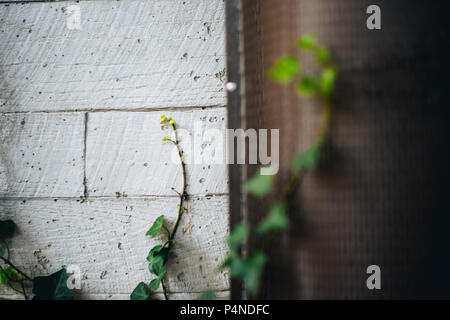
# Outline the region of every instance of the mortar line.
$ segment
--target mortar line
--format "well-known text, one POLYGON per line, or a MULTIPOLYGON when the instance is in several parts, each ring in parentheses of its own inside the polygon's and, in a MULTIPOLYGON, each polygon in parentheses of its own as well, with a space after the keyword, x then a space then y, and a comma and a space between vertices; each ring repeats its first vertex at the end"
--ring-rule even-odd
POLYGON ((87 109, 78 109, 72 110, 68 109, 52 110, 24 111, 1 111, 0 114, 46 114, 69 113, 87 113, 85 112, 94 113, 121 112, 148 112, 175 111, 205 110, 212 109, 224 108, 228 105, 220 104, 219 105, 203 106, 195 106, 173 107, 144 108, 139 108, 123 109, 119 108, 87 109))
POLYGON ((87 111, 85 114, 84 123, 85 121, 84 141, 84 175, 83 179, 84 191, 84 199, 87 199, 89 195, 88 193, 87 176, 87 144, 88 126, 89 114, 87 111))
MULTIPOLYGON (((175 194, 173 195, 145 195, 121 197, 113 196, 89 196, 88 200, 125 200, 129 199, 132 200, 147 199, 152 200, 150 199, 173 198, 180 198, 175 194)), ((0 201, 6 201, 35 200, 83 200, 84 196, 72 197, 57 197, 59 196, 51 197, 47 196, 37 197, 28 196, 22 197, 15 196, 13 197, 0 197, 0 201)), ((217 193, 213 194, 198 194, 190 195, 190 199, 198 198, 208 198, 228 196, 230 193, 217 193)), ((191 199, 186 200, 188 201, 191 199)))
MULTIPOLYGON (((178 291, 179 290, 171 291, 167 291, 168 294, 200 294, 205 292, 206 290, 207 289, 203 290, 195 291, 188 290, 190 291, 182 291, 184 290, 178 291)), ((219 293, 226 292, 230 291, 230 288, 226 289, 214 289, 210 290, 213 291, 215 293, 219 293)), ((113 293, 111 294, 120 295, 128 295, 131 293, 127 292, 119 292, 117 293, 113 293)), ((108 295, 112 293, 88 293, 89 296, 89 294, 98 295, 108 295)), ((155 291, 154 292, 154 293, 159 294, 163 294, 163 292, 159 290, 155 291)))
MULTIPOLYGON (((102 292, 84 292, 80 294, 82 295, 84 294, 88 296, 91 295, 130 295, 130 292, 112 292, 108 293, 102 292)), ((177 291, 168 291, 169 294, 200 294, 205 292, 203 291, 189 291, 191 290, 186 291, 180 290, 182 291, 175 290, 177 291)), ((230 288, 226 289, 216 289, 210 290, 216 293, 230 292, 230 288)), ((8 294, 4 293, 6 294, 0 294, 0 296, 5 296, 12 297, 16 295, 14 294, 8 294)), ((159 290, 158 290, 153 293, 157 294, 163 294, 163 292, 159 290)))
POLYGON ((54 4, 68 2, 74 2, 78 3, 83 2, 95 2, 108 1, 106 0, 78 0, 80 1, 72 0, 56 0, 58 1, 50 0, 22 0, 18 1, 8 0, 3 0, 5 1, 1 1, 0 4, 1 5, 8 4, 6 5, 13 4, 18 4, 18 5, 34 3, 45 3, 54 4))

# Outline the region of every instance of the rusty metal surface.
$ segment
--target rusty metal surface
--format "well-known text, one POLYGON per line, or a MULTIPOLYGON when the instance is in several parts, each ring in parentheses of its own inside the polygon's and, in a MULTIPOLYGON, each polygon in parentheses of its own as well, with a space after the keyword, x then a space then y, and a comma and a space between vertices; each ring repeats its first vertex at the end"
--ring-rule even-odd
MULTIPOLYGON (((332 123, 331 137, 318 169, 306 175, 290 214, 292 225, 290 231, 271 240, 272 252, 271 263, 266 273, 263 296, 273 298, 337 298, 412 298, 449 297, 448 278, 443 271, 450 266, 449 236, 444 227, 449 225, 447 198, 449 170, 445 164, 448 159, 445 86, 446 58, 448 35, 448 25, 441 15, 443 3, 438 1, 432 6, 424 1, 377 1, 382 10, 382 31, 369 31, 365 26, 369 1, 243 0, 243 12, 245 83, 245 119, 247 128, 280 128, 280 154, 281 166, 278 182, 283 185, 288 177, 288 167, 294 153, 309 146, 316 135, 320 111, 319 101, 299 99, 292 86, 281 87, 267 78, 268 70, 278 56, 297 53, 294 40, 305 31, 314 32, 320 41, 330 47, 340 72, 334 103, 336 111, 332 123), (366 267, 373 264, 380 265, 382 272, 382 290, 369 291, 366 287, 366 267)), ((249 196, 247 209, 250 221, 256 223, 266 211, 268 201, 258 201, 249 196)), ((311 59, 304 55, 306 69, 311 67, 311 59)), ((256 166, 248 166, 248 177, 255 172, 256 166)))

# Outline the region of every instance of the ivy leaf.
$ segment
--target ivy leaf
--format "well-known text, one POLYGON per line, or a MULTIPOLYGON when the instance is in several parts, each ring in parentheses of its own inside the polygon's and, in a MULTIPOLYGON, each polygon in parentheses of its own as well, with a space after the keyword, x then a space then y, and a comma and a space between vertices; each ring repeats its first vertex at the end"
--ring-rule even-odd
POLYGON ((0 269, 0 284, 8 284, 9 280, 9 279, 13 278, 12 279, 16 278, 14 274, 14 269, 10 266, 5 269, 4 270, 0 269))
POLYGON ((267 258, 265 254, 261 252, 256 252, 252 257, 245 259, 240 257, 236 257, 232 262, 230 266, 230 270, 232 277, 236 277, 241 279, 244 283, 246 288, 251 295, 255 293, 258 288, 259 282, 262 272, 262 270, 267 260, 267 258))
POLYGON ((307 151, 300 152, 296 155, 295 156, 292 163, 292 168, 297 171, 300 170, 305 170, 313 168, 317 163, 319 159, 320 153, 321 148, 323 143, 321 142, 317 142, 317 143, 313 145, 310 149, 306 150, 307 151))
POLYGON ((196 299, 199 300, 215 300, 215 295, 213 291, 211 290, 207 290, 209 291, 206 291, 200 294, 198 298, 196 299))
POLYGON ((153 279, 149 284, 150 289, 153 289, 151 290, 156 291, 159 287, 161 280, 158 276, 157 278, 153 279))
POLYGON ((65 269, 62 269, 57 272, 52 274, 49 276, 45 276, 37 277, 33 279, 33 291, 32 291, 35 295, 34 300, 72 300, 74 296, 74 290, 67 288, 67 281, 69 277, 65 269))
POLYGON ((300 64, 297 58, 292 56, 286 56, 279 59, 275 64, 270 71, 270 77, 274 80, 280 83, 287 83, 291 81, 295 76, 297 76, 300 70, 300 64))
POLYGON ((151 264, 152 263, 156 255, 157 256, 163 248, 163 246, 161 245, 155 245, 150 251, 147 257, 147 262, 148 260, 151 264))
POLYGON ((144 282, 140 282, 137 286, 133 291, 130 296, 130 300, 149 300, 150 296, 150 292, 148 287, 144 282))
POLYGON ((337 75, 337 70, 333 67, 329 66, 331 67, 325 67, 320 76, 318 87, 321 94, 326 96, 330 94, 332 92, 337 75))
POLYGON ((161 245, 157 245, 151 249, 147 257, 148 262, 149 260, 149 265, 148 267, 150 272, 155 275, 159 276, 164 268, 164 264, 166 260, 168 249, 161 245))
POLYGON ((259 198, 261 198, 268 194, 273 188, 273 176, 271 175, 262 175, 258 173, 247 181, 247 182, 244 186, 244 191, 245 191, 259 198))
POLYGON ((151 289, 155 291, 156 290, 159 288, 160 283, 164 277, 166 273, 167 269, 163 266, 162 265, 160 269, 159 270, 159 274, 158 272, 157 278, 153 279, 150 283, 149 285, 151 289))
POLYGON ((8 284, 9 281, 6 275, 5 276, 6 270, 4 271, 0 269, 0 285, 3 285, 8 284))
POLYGON ((157 276, 161 279, 163 279, 167 271, 166 267, 164 266, 163 266, 160 271, 159 275, 157 276))
POLYGON ((238 225, 237 225, 230 234, 228 241, 229 246, 232 251, 237 251, 238 249, 248 237, 250 232, 250 228, 248 224, 243 223, 238 225))
POLYGON ((314 93, 316 84, 313 78, 309 76, 305 76, 301 81, 298 86, 297 88, 297 92, 302 96, 306 97, 309 96, 314 93))
POLYGON ((284 201, 277 203, 273 205, 267 217, 265 217, 257 227, 257 233, 263 234, 269 231, 275 230, 286 229, 289 225, 289 221, 285 213, 287 205, 284 201))
POLYGON ((156 255, 153 260, 149 265, 149 271, 153 274, 157 276, 159 276, 164 268, 164 255, 156 255))
POLYGON ((12 236, 15 230, 15 223, 11 220, 6 220, 4 221, 0 221, 0 239, 4 239, 8 237, 12 236))
POLYGON ((327 63, 329 59, 330 55, 329 51, 328 49, 324 47, 321 47, 317 49, 316 53, 316 57, 317 61, 323 64, 327 63))
POLYGON ((246 288, 251 295, 255 294, 258 288, 260 282, 260 278, 262 274, 263 268, 266 262, 267 262, 267 258, 265 254, 261 252, 257 252, 254 256, 248 259, 246 263, 248 265, 246 266, 247 270, 243 280, 246 288))
POLYGON ((317 41, 315 36, 313 34, 309 33, 305 33, 302 37, 297 40, 297 46, 302 49, 314 49, 316 46, 317 41))
POLYGON ((151 227, 147 232, 146 234, 147 236, 151 236, 153 237, 157 235, 162 228, 163 226, 164 219, 164 215, 161 215, 156 219, 151 227))
POLYGON ((219 268, 222 269, 224 269, 231 266, 233 264, 234 260, 238 258, 238 254, 236 251, 230 250, 232 251, 229 251, 228 255, 224 262, 223 261, 219 268))

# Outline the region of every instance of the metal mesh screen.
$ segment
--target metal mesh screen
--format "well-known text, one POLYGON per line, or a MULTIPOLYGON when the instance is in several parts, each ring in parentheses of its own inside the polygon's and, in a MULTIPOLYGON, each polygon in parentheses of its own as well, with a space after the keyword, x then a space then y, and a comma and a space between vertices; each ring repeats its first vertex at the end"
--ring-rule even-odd
MULTIPOLYGON (((322 43, 330 47, 340 73, 334 103, 336 109, 332 123, 331 138, 316 170, 306 175, 290 212, 292 224, 290 231, 270 240, 271 252, 270 264, 265 274, 263 296, 274 298, 338 298, 420 298, 449 296, 449 280, 444 270, 450 266, 449 237, 446 228, 449 224, 447 149, 447 103, 444 91, 448 36, 448 27, 443 15, 443 1, 430 4, 425 1, 377 1, 382 10, 382 31, 369 31, 366 27, 366 9, 372 2, 356 0, 341 1, 329 0, 242 0, 245 83, 245 122, 247 128, 280 128, 280 170, 277 180, 284 184, 289 173, 289 164, 295 152, 308 147, 316 136, 321 105, 317 101, 300 99, 292 86, 280 87, 267 77, 270 66, 283 54, 298 54, 294 42, 303 32, 314 32, 322 43), (380 265, 382 273, 382 289, 370 291, 366 286, 366 267, 373 264, 380 265)), ((247 197, 248 219, 255 224, 267 211, 267 202, 247 197)), ((309 56, 300 56, 305 62, 304 68, 312 68, 309 56)), ((247 177, 254 175, 256 166, 248 166, 247 177)))

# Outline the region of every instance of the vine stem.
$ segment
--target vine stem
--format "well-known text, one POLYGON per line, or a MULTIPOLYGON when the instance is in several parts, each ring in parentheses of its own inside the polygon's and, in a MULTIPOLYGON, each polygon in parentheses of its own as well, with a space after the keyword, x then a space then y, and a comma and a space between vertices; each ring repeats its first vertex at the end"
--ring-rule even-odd
MULTIPOLYGON (((322 97, 324 105, 324 109, 321 116, 321 125, 319 130, 319 134, 316 140, 313 145, 319 143, 323 143, 327 138, 329 134, 330 129, 330 125, 333 111, 332 105, 328 97, 322 97)), ((306 172, 303 170, 298 170, 295 174, 291 176, 287 186, 283 191, 282 198, 288 200, 293 196, 295 192, 299 187, 303 177, 306 172)), ((261 279, 259 281, 259 285, 254 294, 253 297, 255 299, 259 296, 260 286, 261 279)), ((265 266, 264 265, 258 279, 262 278, 265 270, 265 266)))
POLYGON ((25 280, 32 281, 32 279, 19 269, 13 264, 11 262, 9 259, 10 251, 9 252, 9 247, 7 245, 8 257, 9 258, 0 257, 3 261, 3 262, 7 264, 17 272, 25 278, 25 279, 18 280, 10 278, 7 274, 5 270, 0 265, 0 270, 1 270, 8 281, 8 286, 13 290, 23 295, 26 301, 27 299, 28 301, 28 296, 27 296, 25 288, 24 283, 25 280), (20 283, 22 291, 16 289, 11 283, 11 282, 20 283))
POLYGON ((179 225, 180 220, 183 213, 183 204, 186 193, 186 176, 185 165, 184 161, 183 152, 180 147, 175 124, 172 124, 175 136, 175 141, 171 140, 174 145, 176 146, 179 156, 181 164, 183 179, 183 186, 182 191, 181 193, 177 192, 177 193, 179 197, 178 214, 177 219, 170 238, 169 249, 171 248, 173 241, 172 241, 174 238, 179 225))
POLYGON ((162 278, 161 283, 163 290, 164 296, 166 300, 169 300, 168 296, 167 291, 164 280, 162 278))
POLYGON ((19 269, 11 262, 7 259, 3 257, 0 257, 3 261, 5 263, 12 267, 13 269, 21 275, 27 280, 29 281, 33 281, 32 278, 27 275, 19 269))
POLYGON ((28 296, 26 294, 25 287, 23 282, 24 281, 20 282, 21 286, 24 296, 25 300, 28 300, 28 296))
POLYGON ((324 111, 322 115, 321 125, 321 129, 319 133, 318 142, 323 141, 328 137, 330 129, 330 125, 333 112, 332 104, 331 103, 329 99, 329 97, 323 97, 324 107, 324 111))
MULTIPOLYGON (((319 132, 318 138, 316 140, 313 145, 319 143, 323 143, 327 138, 329 134, 330 129, 330 125, 333 111, 332 105, 328 97, 323 97, 324 109, 322 113, 321 120, 321 126, 319 132)), ((283 193, 283 198, 287 199, 291 198, 294 193, 298 188, 300 184, 305 173, 305 170, 300 170, 293 175, 292 175, 287 187, 286 188, 283 193)))
MULTIPOLYGON (((181 193, 172 188, 172 190, 176 192, 179 197, 178 212, 177 219, 173 228, 172 233, 169 233, 168 246, 168 252, 171 249, 181 218, 183 214, 183 204, 186 197, 186 176, 185 165, 184 161, 183 152, 180 147, 175 123, 171 124, 174 131, 175 140, 167 140, 171 142, 176 146, 180 160, 182 172, 183 180, 183 185, 181 193)), ((166 287, 165 286, 164 279, 161 282, 165 299, 169 300, 166 287)))

